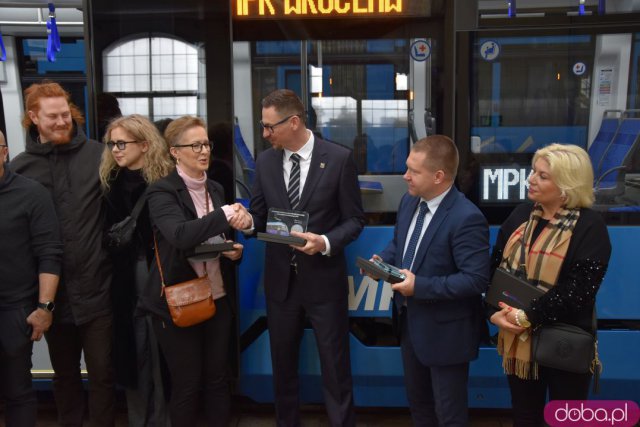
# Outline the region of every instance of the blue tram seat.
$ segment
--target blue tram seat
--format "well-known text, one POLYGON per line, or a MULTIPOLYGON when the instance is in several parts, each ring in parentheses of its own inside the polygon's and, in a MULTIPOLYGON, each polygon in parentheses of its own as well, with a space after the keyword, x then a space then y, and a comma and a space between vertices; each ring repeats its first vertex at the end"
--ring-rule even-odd
POLYGON ((594 172, 594 177, 599 177, 600 173, 600 164, 605 152, 613 140, 616 134, 620 124, 622 112, 621 110, 606 110, 604 112, 600 128, 595 138, 589 147, 588 151, 592 164, 594 172))
POLYGON ((599 163, 598 172, 595 176, 595 190, 597 202, 601 203, 613 200, 614 197, 624 194, 625 188, 625 176, 627 171, 630 167, 633 156, 640 145, 640 117, 629 117, 640 112, 640 110, 628 110, 623 113, 622 120, 616 134, 611 143, 605 151, 599 163))

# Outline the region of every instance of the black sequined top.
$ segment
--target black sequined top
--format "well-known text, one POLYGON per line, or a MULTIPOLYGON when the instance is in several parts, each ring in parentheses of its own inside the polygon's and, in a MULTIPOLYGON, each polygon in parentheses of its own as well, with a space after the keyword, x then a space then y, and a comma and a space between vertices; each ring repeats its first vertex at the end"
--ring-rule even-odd
MULTIPOLYGON (((605 222, 599 213, 587 208, 582 208, 572 236, 565 259, 555 286, 543 296, 533 301, 531 307, 525 312, 533 327, 557 321, 577 325, 588 331, 591 330, 592 312, 598 290, 606 272, 611 253, 611 246, 605 222)), ((528 220, 533 205, 528 202, 517 207, 501 226, 492 254, 492 273, 501 261, 504 247, 512 233, 524 222, 528 220)))

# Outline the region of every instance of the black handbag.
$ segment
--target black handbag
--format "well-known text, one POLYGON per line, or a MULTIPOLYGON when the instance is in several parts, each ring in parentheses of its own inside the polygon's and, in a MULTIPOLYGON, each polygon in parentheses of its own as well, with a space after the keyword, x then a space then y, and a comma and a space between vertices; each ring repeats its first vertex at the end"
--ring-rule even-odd
POLYGON ((119 250, 128 247, 132 242, 137 223, 138 218, 146 201, 146 190, 138 199, 130 215, 121 221, 112 225, 106 235, 108 249, 119 250))
POLYGON ((597 346, 597 319, 594 307, 592 326, 592 334, 579 327, 559 322, 534 329, 532 336, 532 359, 540 365, 543 366, 575 373, 586 373, 591 372, 594 376, 594 392, 598 393, 599 375, 602 369, 602 365, 598 357, 597 346))

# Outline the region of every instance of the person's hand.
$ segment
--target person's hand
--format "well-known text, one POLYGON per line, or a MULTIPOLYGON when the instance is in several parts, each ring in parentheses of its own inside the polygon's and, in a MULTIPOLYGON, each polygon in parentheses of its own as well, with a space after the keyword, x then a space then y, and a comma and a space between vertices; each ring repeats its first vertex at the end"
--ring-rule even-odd
POLYGON ((302 238, 306 240, 306 244, 303 246, 290 245, 291 247, 308 255, 313 255, 317 253, 321 253, 326 250, 326 246, 324 238, 320 235, 314 233, 308 232, 303 233, 294 231, 292 231, 290 236, 298 237, 302 238))
POLYGON ((234 215, 229 219, 229 223, 231 227, 237 230, 241 231, 250 228, 252 224, 252 220, 251 216, 243 205, 239 203, 236 203, 231 206, 234 211, 234 215))
POLYGON ((490 318, 490 322, 502 329, 504 329, 515 334, 520 334, 527 329, 521 327, 516 324, 515 317, 516 309, 500 301, 499 306, 502 309, 493 314, 490 318))
POLYGON ((414 295, 415 283, 415 275, 409 270, 405 269, 401 269, 400 272, 402 272, 406 277, 404 281, 390 285, 392 290, 397 291, 401 294, 406 297, 414 295))
POLYGON ((26 321, 32 328, 31 341, 39 341, 52 324, 53 316, 51 312, 38 308, 31 313, 27 318, 26 321))
MULTIPOLYGON (((222 252, 222 255, 233 261, 240 259, 242 257, 243 249, 243 245, 239 243, 235 243, 233 246, 234 249, 232 250, 222 252)), ((228 243, 231 240, 227 240, 228 243)))

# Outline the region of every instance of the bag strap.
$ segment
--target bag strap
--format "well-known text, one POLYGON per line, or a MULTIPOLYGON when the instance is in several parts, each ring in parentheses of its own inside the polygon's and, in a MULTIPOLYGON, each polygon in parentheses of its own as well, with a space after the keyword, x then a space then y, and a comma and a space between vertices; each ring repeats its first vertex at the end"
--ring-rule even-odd
POLYGON ((524 229, 522 233, 521 240, 521 248, 520 261, 517 268, 516 273, 522 274, 522 278, 527 279, 526 264, 525 258, 526 246, 525 235, 527 234, 527 230, 530 224, 530 221, 527 221, 527 224, 524 229))
POLYGON ((597 314, 595 304, 594 306, 592 316, 592 331, 594 338, 594 358, 591 363, 590 370, 593 375, 593 393, 598 395, 599 391, 599 381, 603 366, 599 358, 598 351, 597 324, 597 314))
MULTIPOLYGON (((165 282, 158 251, 158 246, 157 241, 156 234, 157 233, 153 232, 154 244, 154 252, 156 261, 160 275, 162 288, 160 296, 164 295, 165 282)), ((209 214, 209 193, 205 183, 205 194, 206 214, 209 214)), ((132 217, 135 211, 138 206, 142 206, 139 201, 143 200, 144 193, 142 194, 132 212, 132 217)), ((206 262, 203 261, 204 274, 207 275, 206 262)), ((140 214, 137 212, 136 216, 140 214)))
POLYGON ((161 284, 162 288, 160 296, 164 294, 165 283, 163 273, 159 256, 158 249, 157 241, 155 232, 153 232, 154 244, 154 249, 155 257, 159 272, 161 280, 161 284))
POLYGON ((145 191, 141 194, 133 208, 131 213, 130 216, 136 221, 141 212, 145 203, 146 203, 146 197, 147 191, 145 188, 145 191))

